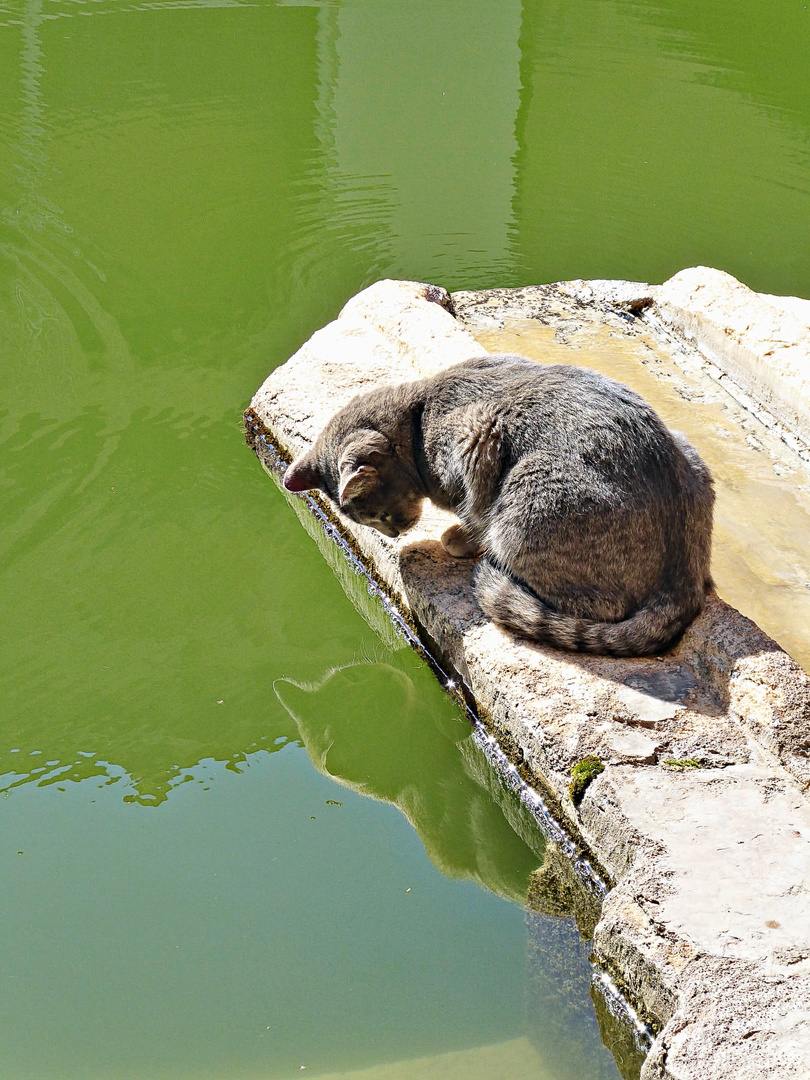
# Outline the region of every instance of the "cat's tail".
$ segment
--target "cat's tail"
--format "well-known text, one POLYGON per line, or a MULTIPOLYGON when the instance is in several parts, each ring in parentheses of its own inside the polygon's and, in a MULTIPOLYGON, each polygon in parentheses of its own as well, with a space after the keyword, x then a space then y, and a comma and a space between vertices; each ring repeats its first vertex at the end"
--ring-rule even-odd
POLYGON ((476 569, 473 581, 474 593, 483 612, 494 621, 522 636, 562 650, 617 656, 659 655, 672 647, 701 609, 703 596, 693 598, 693 602, 677 606, 671 597, 660 595, 626 619, 618 622, 600 622, 559 613, 550 608, 524 583, 494 565, 484 556, 476 569))

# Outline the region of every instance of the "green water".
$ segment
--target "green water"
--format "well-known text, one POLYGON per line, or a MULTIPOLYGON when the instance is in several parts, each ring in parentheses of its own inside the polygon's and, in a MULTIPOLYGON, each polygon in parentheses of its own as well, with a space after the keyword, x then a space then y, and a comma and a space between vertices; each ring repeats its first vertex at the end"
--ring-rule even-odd
POLYGON ((259 382, 361 287, 382 276, 411 277, 459 289, 603 275, 658 281, 690 263, 719 265, 761 290, 810 296, 810 14, 803 3, 589 0, 202 3, 191 0, 0 0, 0 775, 0 1078, 283 1077, 344 1071, 525 1040, 538 1080, 619 1076, 602 1042, 588 992, 587 947, 566 922, 526 920, 519 902, 544 845, 518 804, 494 785, 461 717, 414 654, 380 638, 356 611, 286 503, 242 444, 239 416, 259 382))

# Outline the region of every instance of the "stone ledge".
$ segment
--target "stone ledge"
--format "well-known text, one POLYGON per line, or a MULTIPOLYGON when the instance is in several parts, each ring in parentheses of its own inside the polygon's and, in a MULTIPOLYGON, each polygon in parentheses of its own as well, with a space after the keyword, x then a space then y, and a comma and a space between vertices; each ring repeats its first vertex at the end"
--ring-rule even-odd
POLYGON ((657 310, 666 323, 675 328, 736 381, 753 399, 763 405, 808 447, 810 443, 810 301, 792 297, 777 297, 756 293, 727 273, 706 267, 695 267, 680 272, 652 291, 657 310))
MULTIPOLYGON (((451 518, 432 508, 412 532, 394 542, 346 520, 340 526, 373 566, 390 591, 463 678, 502 743, 518 747, 526 768, 552 793, 559 811, 617 883, 604 903, 593 944, 599 961, 618 973, 634 1003, 662 1027, 641 1075, 646 1078, 809 1077, 810 1048, 810 806, 801 793, 810 781, 810 679, 763 631, 714 596, 675 651, 656 661, 571 656, 512 639, 482 617, 469 588, 470 565, 447 557, 438 540, 451 518), (571 766, 590 754, 607 764, 575 808, 568 795, 571 766), (696 762, 700 768, 677 771, 666 762, 696 762)), ((351 300, 337 320, 315 334, 287 364, 273 372, 253 399, 252 409, 290 458, 308 445, 332 413, 357 392, 383 382, 410 380, 485 351, 450 313, 474 304, 497 313, 498 293, 447 295, 442 289, 415 283, 380 282, 351 300)), ((572 304, 638 312, 649 303, 649 288, 630 283, 617 296, 617 283, 572 283, 526 290, 522 301, 544 305, 546 317, 570 318, 572 304)))

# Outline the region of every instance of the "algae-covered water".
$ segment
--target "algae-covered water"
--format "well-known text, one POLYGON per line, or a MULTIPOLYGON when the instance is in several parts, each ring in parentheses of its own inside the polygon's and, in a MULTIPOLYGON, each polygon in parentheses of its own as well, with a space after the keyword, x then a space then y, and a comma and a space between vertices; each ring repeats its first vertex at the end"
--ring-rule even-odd
POLYGON ((687 264, 718 264, 764 292, 810 295, 809 14, 804 4, 699 4, 693 0, 529 0, 196 2, 192 0, 0 0, 0 889, 0 1077, 18 1080, 304 1076, 610 1078, 637 1072, 638 1057, 589 985, 588 948, 564 912, 524 914, 529 875, 545 858, 544 843, 525 810, 495 783, 463 717, 418 657, 357 613, 318 550, 242 442, 239 414, 262 379, 361 287, 382 276, 411 277, 461 289, 589 276, 659 281, 687 264))

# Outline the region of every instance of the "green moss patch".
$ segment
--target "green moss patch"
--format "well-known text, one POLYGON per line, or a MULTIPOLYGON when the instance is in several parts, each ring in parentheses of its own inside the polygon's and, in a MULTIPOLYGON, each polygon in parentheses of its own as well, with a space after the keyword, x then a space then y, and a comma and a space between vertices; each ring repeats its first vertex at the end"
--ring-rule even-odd
POLYGON ((575 807, 580 804, 589 785, 606 768, 601 760, 595 757, 586 757, 577 763, 571 770, 572 780, 569 786, 569 795, 575 807))

